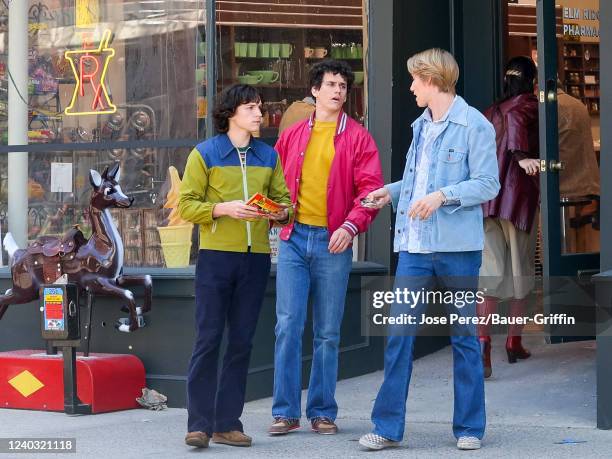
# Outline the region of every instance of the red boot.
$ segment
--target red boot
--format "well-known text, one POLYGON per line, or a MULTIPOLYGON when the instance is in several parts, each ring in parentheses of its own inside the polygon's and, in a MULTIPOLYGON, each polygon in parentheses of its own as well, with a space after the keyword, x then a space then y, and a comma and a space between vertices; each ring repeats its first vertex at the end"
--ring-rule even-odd
MULTIPOLYGON (((478 324, 478 330, 484 374, 484 378, 489 378, 492 374, 491 353, 491 349, 490 326, 482 324, 478 324)), ((496 312, 497 308, 498 299, 493 297, 485 297, 485 301, 481 303, 477 303, 477 313, 478 317, 484 317, 496 312)))
MULTIPOLYGON (((516 363, 517 359, 526 359, 531 356, 530 352, 522 346, 522 336, 523 325, 510 325, 508 329, 508 335, 506 343, 506 350, 509 364, 516 363)), ((511 301, 510 308, 510 317, 521 317, 525 316, 525 311, 526 299, 515 299, 511 301)))
POLYGON ((525 359, 530 358, 531 354, 528 350, 523 347, 521 342, 522 338, 521 336, 508 336, 506 343, 506 350, 509 364, 516 363, 518 359, 525 359))

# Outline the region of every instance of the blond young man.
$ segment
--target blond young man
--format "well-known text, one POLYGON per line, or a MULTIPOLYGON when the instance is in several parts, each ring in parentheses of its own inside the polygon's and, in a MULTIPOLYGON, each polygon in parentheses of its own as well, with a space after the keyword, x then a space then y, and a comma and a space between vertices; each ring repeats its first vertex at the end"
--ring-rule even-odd
MULTIPOLYGON (((478 275, 484 241, 482 203, 496 197, 499 187, 495 134, 492 125, 479 113, 454 92, 459 73, 457 63, 451 54, 441 49, 429 49, 409 58, 407 65, 413 80, 411 87, 419 107, 426 109, 412 125, 414 133, 402 180, 385 186, 369 194, 367 198, 380 208, 390 202, 397 213, 395 231, 394 250, 399 253, 395 289, 423 290, 428 291, 440 287, 451 290, 476 290, 478 283, 478 275)), ((418 325, 390 328, 385 354, 385 376, 372 412, 373 432, 362 436, 359 442, 365 448, 376 450, 399 445, 404 433, 407 399, 413 359, 412 352, 418 325)), ((459 449, 479 449, 485 428, 484 381, 479 342, 474 324, 453 326, 451 335, 454 369, 454 408, 453 430, 459 449)), ((391 306, 391 315, 407 314, 415 317, 418 324, 426 312, 427 304, 418 303, 413 305, 395 304, 391 306)), ((467 319, 475 316, 475 302, 446 306, 448 311, 467 319)))

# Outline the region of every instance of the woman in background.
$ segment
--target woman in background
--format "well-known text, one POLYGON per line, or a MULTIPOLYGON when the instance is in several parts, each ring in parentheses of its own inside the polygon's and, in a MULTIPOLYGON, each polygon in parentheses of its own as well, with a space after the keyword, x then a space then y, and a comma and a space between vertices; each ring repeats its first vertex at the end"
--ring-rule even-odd
MULTIPOLYGON (((511 59, 505 69, 503 97, 484 112, 485 116, 493 125, 496 132, 497 156, 501 188, 497 197, 483 205, 485 232, 485 243, 482 266, 480 271, 481 287, 487 287, 487 296, 483 303, 478 304, 479 316, 495 313, 499 299, 510 299, 509 317, 525 316, 526 298, 534 286, 534 262, 537 233, 537 217, 539 202, 539 184, 538 103, 533 90, 538 69, 530 57, 520 56, 511 59)), ((522 325, 509 325, 506 347, 509 364, 530 357, 529 351, 524 348, 521 341, 522 325)), ((490 353, 492 349, 489 326, 481 325, 479 331, 485 377, 490 377, 492 372, 490 353)))

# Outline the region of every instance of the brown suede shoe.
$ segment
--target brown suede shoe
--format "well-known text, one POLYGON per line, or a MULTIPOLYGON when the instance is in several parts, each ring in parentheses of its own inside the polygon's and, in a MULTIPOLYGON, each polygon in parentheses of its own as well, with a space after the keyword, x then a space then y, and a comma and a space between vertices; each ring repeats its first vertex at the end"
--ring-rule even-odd
POLYGON ((215 443, 224 444, 233 446, 246 447, 250 447, 252 443, 252 438, 242 432, 233 430, 235 431, 223 432, 219 432, 213 433, 212 440, 215 443))
POLYGON ((270 427, 269 426, 268 433, 271 435, 283 435, 300 428, 300 424, 299 419, 291 419, 280 417, 275 417, 274 421, 270 427))
POLYGON ((185 437, 185 443, 190 446, 200 448, 207 448, 209 445, 210 437, 206 433, 199 431, 195 431, 193 432, 188 432, 185 437))
POLYGON ((325 417, 315 417, 311 421, 312 430, 317 433, 324 435, 330 435, 337 434, 338 428, 334 422, 330 419, 325 417))

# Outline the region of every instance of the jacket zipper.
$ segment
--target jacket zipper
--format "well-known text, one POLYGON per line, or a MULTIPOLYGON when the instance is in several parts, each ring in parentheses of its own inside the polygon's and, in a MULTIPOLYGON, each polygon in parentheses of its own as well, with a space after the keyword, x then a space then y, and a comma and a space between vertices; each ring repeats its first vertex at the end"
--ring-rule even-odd
MULTIPOLYGON (((244 163, 242 157, 237 149, 238 154, 241 168, 243 183, 243 187, 244 200, 245 204, 249 199, 248 190, 247 176, 246 169, 246 160, 248 149, 248 147, 244 154, 244 163)), ((252 246, 251 229, 250 222, 246 222, 247 234, 247 244, 249 248, 252 246)))

